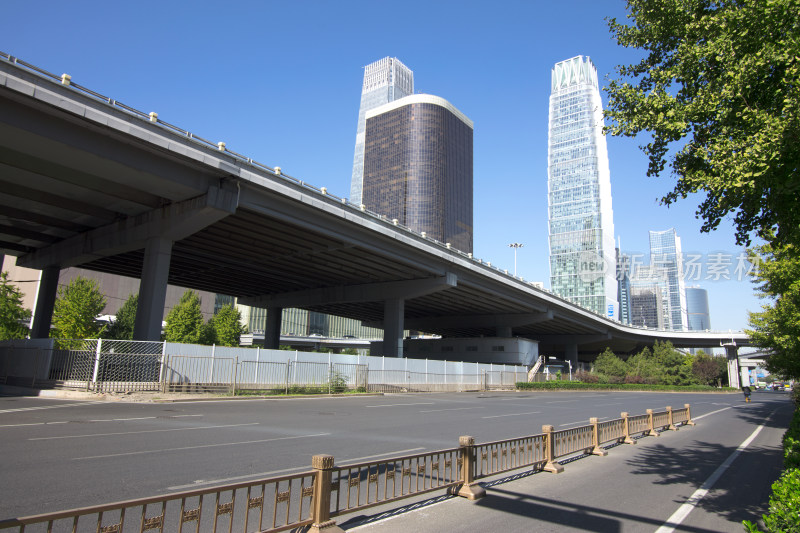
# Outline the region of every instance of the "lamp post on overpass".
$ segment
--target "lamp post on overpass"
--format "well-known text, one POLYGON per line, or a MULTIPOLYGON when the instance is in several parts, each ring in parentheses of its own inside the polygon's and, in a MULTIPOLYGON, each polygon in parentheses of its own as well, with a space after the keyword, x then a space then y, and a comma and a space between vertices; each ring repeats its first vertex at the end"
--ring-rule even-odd
POLYGON ((516 242, 512 243, 507 246, 514 248, 514 275, 516 278, 517 272, 517 252, 518 248, 520 248, 524 246, 523 244, 516 242))

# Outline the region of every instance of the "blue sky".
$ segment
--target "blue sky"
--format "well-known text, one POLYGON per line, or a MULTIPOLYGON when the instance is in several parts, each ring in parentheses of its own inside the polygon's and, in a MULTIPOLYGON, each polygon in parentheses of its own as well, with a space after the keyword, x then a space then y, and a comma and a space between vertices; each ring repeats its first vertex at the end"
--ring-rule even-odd
MULTIPOLYGON (((545 2, 531 0, 392 2, 339 0, 180 2, 143 0, 134 2, 4 0, 0 28, 0 49, 56 74, 67 73, 80 84, 140 110, 158 112, 159 118, 212 141, 225 141, 228 148, 344 197, 348 197, 363 67, 385 56, 397 57, 414 71, 416 90, 445 98, 474 121, 474 256, 513 271, 514 255, 509 243, 520 242, 517 271, 524 279, 549 283, 547 228, 547 126, 551 68, 556 62, 578 55, 590 55, 602 81, 619 64, 634 61, 638 52, 617 47, 608 30, 605 17, 625 18, 624 2, 618 0, 545 2)), ((615 230, 625 252, 648 255, 648 230, 677 229, 685 253, 700 256, 704 266, 699 279, 686 282, 708 289, 712 329, 737 330, 747 327, 747 311, 760 309, 751 282, 736 275, 736 258, 744 250, 736 246, 730 221, 711 234, 701 234, 694 213, 700 200, 691 198, 669 208, 659 205, 658 199, 672 188, 675 177, 647 178, 646 160, 637 147, 646 140, 608 138, 615 230), (733 279, 707 279, 709 259, 733 279)))

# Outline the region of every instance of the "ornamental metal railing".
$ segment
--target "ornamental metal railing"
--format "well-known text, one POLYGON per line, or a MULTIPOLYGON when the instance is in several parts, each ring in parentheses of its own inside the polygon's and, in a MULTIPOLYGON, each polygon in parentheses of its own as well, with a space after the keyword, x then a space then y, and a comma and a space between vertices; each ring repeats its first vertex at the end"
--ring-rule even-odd
POLYGON ((274 532, 310 526, 318 531, 335 525, 334 518, 379 505, 386 505, 406 498, 440 490, 474 500, 484 497, 486 490, 477 480, 524 468, 557 473, 565 469, 558 459, 582 455, 607 455, 604 443, 635 443, 634 438, 677 429, 679 425, 693 425, 689 403, 682 408, 655 412, 649 408, 644 415, 631 416, 623 412, 621 418, 602 422, 592 417, 589 425, 558 431, 551 425, 543 425, 541 434, 477 444, 471 436, 459 437, 459 447, 352 464, 336 465, 334 457, 329 455, 314 455, 310 471, 152 497, 0 521, 0 529, 16 529, 19 533, 64 531, 116 533, 154 531, 233 532, 274 532))

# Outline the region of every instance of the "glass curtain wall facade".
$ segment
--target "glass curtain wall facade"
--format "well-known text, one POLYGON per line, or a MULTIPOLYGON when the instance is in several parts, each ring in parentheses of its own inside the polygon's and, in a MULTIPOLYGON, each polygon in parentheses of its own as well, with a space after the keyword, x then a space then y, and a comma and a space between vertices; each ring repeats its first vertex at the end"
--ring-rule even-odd
POLYGON ((687 311, 680 239, 674 228, 663 231, 649 231, 651 262, 652 266, 662 272, 666 283, 669 308, 665 328, 678 331, 685 330, 687 326, 687 311))
POLYGON ((667 285, 663 273, 649 265, 638 265, 630 282, 630 321, 632 325, 657 329, 665 330, 669 307, 667 285))
POLYGON ((604 316, 619 318, 617 295, 616 264, 610 177, 606 140, 602 132, 604 124, 596 68, 588 57, 578 56, 556 64, 551 73, 551 91, 549 113, 548 180, 549 232, 551 290, 571 301, 604 316))
POLYGON ((450 103, 439 97, 421 94, 407 97, 369 111, 366 116, 363 192, 363 204, 369 209, 399 223, 464 252, 472 252, 473 240, 473 123, 450 103))
POLYGON ((698 287, 687 287, 685 290, 687 307, 688 329, 692 331, 702 331, 711 329, 710 320, 710 315, 708 301, 708 294, 706 290, 698 287))
POLYGON ((358 205, 362 203, 363 171, 365 135, 365 118, 368 111, 385 104, 413 94, 414 90, 413 72, 396 58, 386 57, 365 67, 358 121, 351 186, 350 201, 358 205))

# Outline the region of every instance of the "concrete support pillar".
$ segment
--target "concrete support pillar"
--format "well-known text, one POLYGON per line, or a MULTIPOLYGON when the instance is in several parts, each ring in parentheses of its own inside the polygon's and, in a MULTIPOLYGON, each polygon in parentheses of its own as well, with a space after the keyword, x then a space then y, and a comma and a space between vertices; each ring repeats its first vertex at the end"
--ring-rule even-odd
POLYGON ((43 268, 41 275, 30 334, 31 338, 48 338, 50 334, 50 329, 57 292, 60 267, 56 266, 43 268))
POLYGON ((565 361, 570 361, 572 365, 572 370, 573 372, 577 371, 578 365, 578 344, 570 344, 565 347, 565 361))
POLYGON ((173 241, 162 237, 152 237, 146 242, 137 310, 133 336, 134 340, 159 341, 161 336, 161 328, 164 311, 166 294, 173 241))
POLYGON ((267 313, 266 322, 264 330, 265 334, 264 339, 264 348, 269 349, 279 349, 280 341, 280 336, 282 320, 282 314, 283 308, 279 307, 267 307, 267 313))
POLYGON ((403 357, 404 306, 404 299, 391 299, 384 302, 384 317, 383 324, 384 328, 383 347, 383 355, 391 357, 403 357))
POLYGON ((497 326, 496 329, 496 336, 499 337, 508 338, 513 337, 512 330, 511 326, 497 326))
POLYGON ((725 344, 724 347, 726 351, 728 366, 728 372, 729 386, 733 388, 740 388, 739 375, 738 348, 735 344, 731 343, 732 344, 725 344))
POLYGON ((750 377, 751 369, 748 367, 746 367, 742 366, 740 372, 740 376, 741 382, 741 386, 750 385, 751 381, 750 377))

